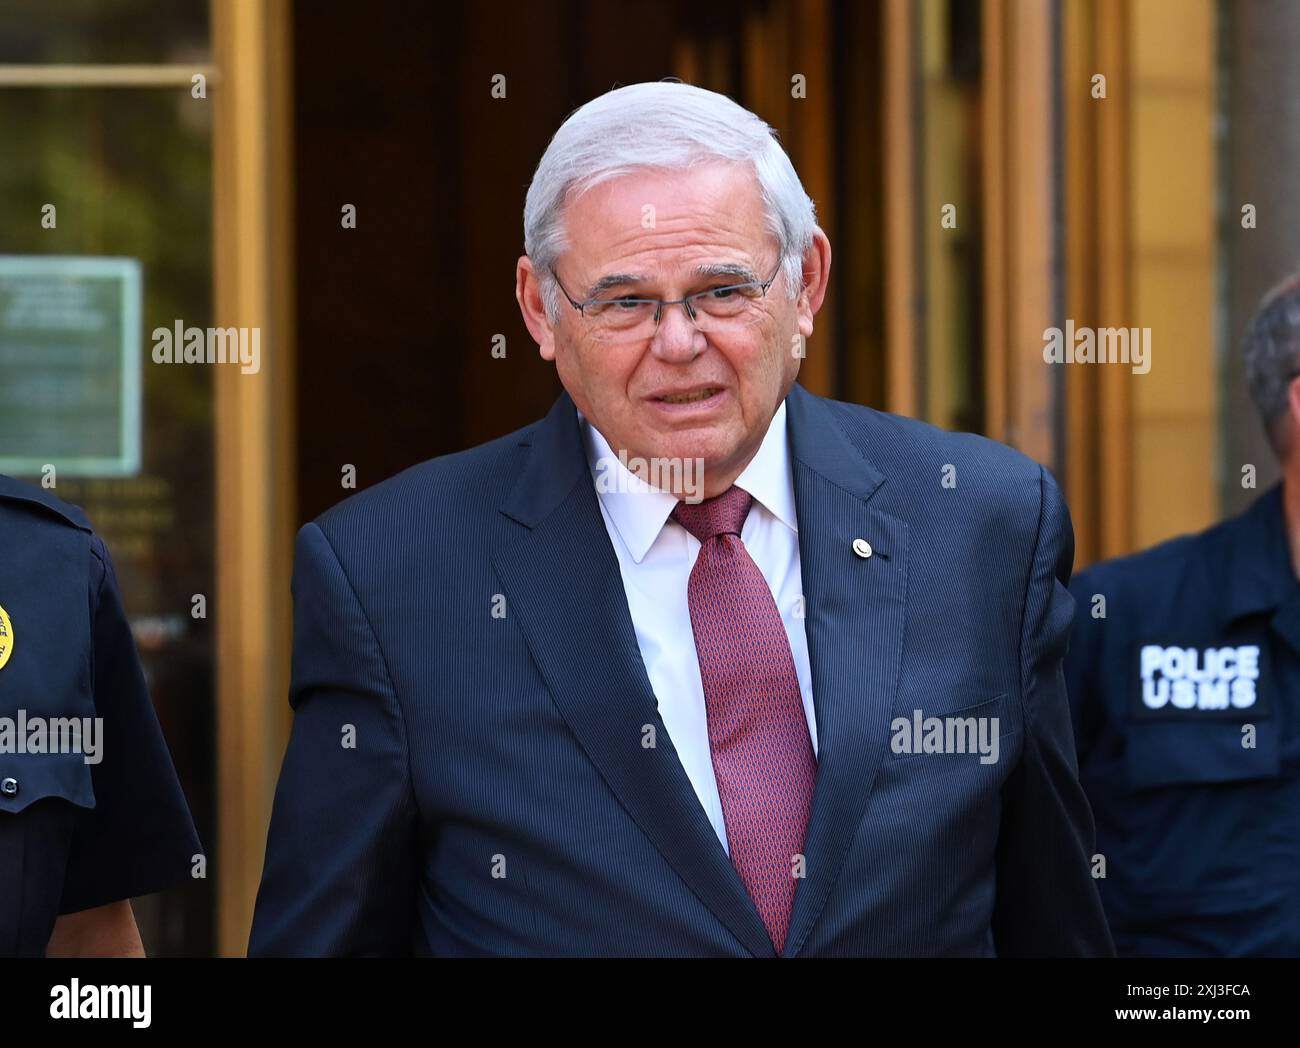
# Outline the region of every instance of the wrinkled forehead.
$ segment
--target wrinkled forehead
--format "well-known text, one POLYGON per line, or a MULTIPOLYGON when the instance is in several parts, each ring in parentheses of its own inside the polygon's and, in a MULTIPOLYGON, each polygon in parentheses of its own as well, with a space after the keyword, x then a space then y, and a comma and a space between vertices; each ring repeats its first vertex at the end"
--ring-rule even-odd
POLYGON ((619 174, 571 195, 566 202, 564 217, 566 255, 574 264, 586 267, 612 262, 636 260, 655 269, 697 266, 717 254, 716 261, 753 262, 770 259, 778 245, 770 229, 758 181, 750 165, 722 162, 709 163, 682 170, 641 169, 619 174))

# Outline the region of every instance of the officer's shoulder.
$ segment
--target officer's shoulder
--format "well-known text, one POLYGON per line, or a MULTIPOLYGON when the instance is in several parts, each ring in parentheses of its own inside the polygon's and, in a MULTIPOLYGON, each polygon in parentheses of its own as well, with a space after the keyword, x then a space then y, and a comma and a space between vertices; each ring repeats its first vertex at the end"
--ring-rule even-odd
POLYGON ((58 498, 43 488, 0 474, 0 509, 47 521, 53 526, 74 528, 93 535, 93 529, 87 517, 81 509, 58 498))
POLYGON ((364 531, 374 535, 374 529, 408 521, 414 517, 436 528, 455 522, 459 526, 476 512, 492 514, 508 493, 504 487, 512 473, 509 467, 525 453, 540 420, 505 435, 461 451, 438 456, 413 465, 340 501, 317 517, 313 523, 330 537, 364 531))

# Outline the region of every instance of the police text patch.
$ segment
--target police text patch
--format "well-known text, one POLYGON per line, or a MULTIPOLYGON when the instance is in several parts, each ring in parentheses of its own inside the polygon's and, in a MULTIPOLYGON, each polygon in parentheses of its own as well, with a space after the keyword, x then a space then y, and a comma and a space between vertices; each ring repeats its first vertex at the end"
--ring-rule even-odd
POLYGON ((1268 649, 1256 641, 1245 643, 1196 644, 1148 642, 1135 645, 1134 685, 1131 711, 1137 719, 1172 719, 1187 720, 1220 719, 1248 721, 1268 714, 1267 690, 1265 678, 1268 649))

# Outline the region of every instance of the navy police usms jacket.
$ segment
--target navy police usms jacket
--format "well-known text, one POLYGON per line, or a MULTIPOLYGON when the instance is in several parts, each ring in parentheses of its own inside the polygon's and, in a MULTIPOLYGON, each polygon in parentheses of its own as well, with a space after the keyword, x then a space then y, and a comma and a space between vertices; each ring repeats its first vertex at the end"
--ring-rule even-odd
POLYGON ((201 847, 148 693, 107 550, 82 513, 42 490, 0 475, 0 956, 43 956, 57 916, 153 892, 189 878, 192 862, 201 847))
POLYGON ((1120 956, 1296 956, 1300 945, 1300 585, 1291 566, 1280 485, 1261 495, 1246 512, 1195 536, 1178 538, 1141 553, 1097 565, 1075 576, 1076 624, 1065 666, 1081 777, 1096 820, 1098 853, 1093 869, 1120 956))

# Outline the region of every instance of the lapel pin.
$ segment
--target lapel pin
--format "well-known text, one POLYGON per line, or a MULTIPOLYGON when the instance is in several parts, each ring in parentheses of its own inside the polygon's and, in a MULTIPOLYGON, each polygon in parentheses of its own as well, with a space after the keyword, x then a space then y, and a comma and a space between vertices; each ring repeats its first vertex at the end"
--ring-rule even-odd
POLYGON ((852 545, 853 551, 859 557, 864 559, 869 558, 872 554, 872 547, 865 539, 859 538, 854 538, 852 545))

